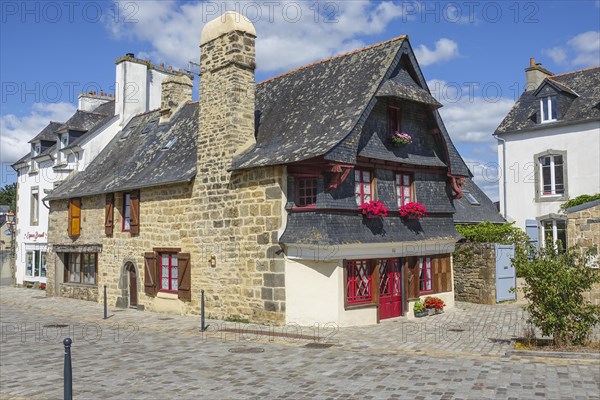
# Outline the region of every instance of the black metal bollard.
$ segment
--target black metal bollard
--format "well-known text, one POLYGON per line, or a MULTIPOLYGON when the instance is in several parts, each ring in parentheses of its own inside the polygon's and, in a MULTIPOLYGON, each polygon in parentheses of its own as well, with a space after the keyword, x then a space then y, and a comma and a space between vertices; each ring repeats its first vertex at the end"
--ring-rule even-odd
POLYGON ((201 331, 203 332, 205 331, 207 327, 205 325, 205 304, 204 289, 202 289, 201 292, 201 331))
POLYGON ((108 286, 104 285, 104 314, 103 319, 107 319, 107 287, 108 286))
POLYGON ((65 350, 64 367, 64 400, 72 400, 73 396, 72 387, 72 375, 71 352, 71 347, 72 341, 70 338, 66 338, 63 342, 65 350))

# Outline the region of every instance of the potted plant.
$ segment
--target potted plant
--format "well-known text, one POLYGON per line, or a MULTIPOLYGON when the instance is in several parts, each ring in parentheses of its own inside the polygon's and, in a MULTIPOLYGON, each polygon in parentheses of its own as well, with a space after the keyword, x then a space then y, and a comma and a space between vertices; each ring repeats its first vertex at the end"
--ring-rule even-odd
POLYGON ((399 212, 401 217, 409 219, 418 219, 422 217, 427 215, 427 211, 424 205, 418 202, 411 202, 404 205, 399 208, 399 212))
POLYGON ((443 300, 437 297, 429 296, 427 296, 423 301, 426 308, 427 309, 428 309, 430 314, 438 314, 443 313, 443 310, 445 306, 445 304, 443 300))
POLYGON ((390 136, 390 140, 392 144, 396 146, 400 146, 410 144, 412 143, 412 136, 408 134, 403 132, 395 131, 390 136))
POLYGON ((420 300, 416 301, 413 308, 415 317, 420 318, 428 315, 428 311, 425 307, 424 303, 420 300))
POLYGON ((363 204, 359 206, 362 214, 368 218, 378 218, 387 216, 389 209, 380 201, 374 201, 372 200, 363 204))

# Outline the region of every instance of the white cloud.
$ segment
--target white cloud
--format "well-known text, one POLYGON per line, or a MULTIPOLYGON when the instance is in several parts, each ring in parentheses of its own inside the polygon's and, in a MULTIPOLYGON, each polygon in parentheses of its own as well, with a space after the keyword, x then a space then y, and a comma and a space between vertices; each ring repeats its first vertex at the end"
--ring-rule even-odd
POLYGON ((512 99, 496 96, 494 91, 494 95, 488 98, 475 95, 475 87, 451 83, 434 79, 427 82, 432 94, 443 106, 439 111, 453 141, 467 143, 485 143, 493 140, 492 135, 495 130, 514 104, 512 99))
POLYGON ((588 31, 577 35, 568 40, 565 46, 559 46, 552 48, 543 50, 543 53, 549 56, 556 64, 572 67, 590 67, 600 65, 600 31, 588 31))
POLYGON ((550 57, 554 62, 558 64, 562 64, 566 61, 567 55, 567 54, 564 48, 558 47, 554 47, 554 48, 543 50, 542 53, 550 57))
POLYGON ((425 66, 459 57, 458 44, 454 41, 446 38, 442 38, 435 42, 435 49, 431 50, 423 44, 415 48, 415 54, 421 66, 425 66))
POLYGON ((36 135, 51 121, 64 122, 75 112, 76 108, 73 104, 64 102, 58 103, 34 103, 29 114, 20 117, 13 114, 9 114, 0 116, 0 158, 2 163, 13 163, 22 157, 30 151, 30 146, 28 142, 36 135))
MULTIPOLYGON (((257 68, 263 71, 279 71, 289 69, 365 45, 358 37, 362 35, 373 35, 383 32, 392 21, 402 16, 402 7, 390 1, 374 4, 367 1, 327 2, 300 2, 292 1, 270 2, 202 2, 181 5, 175 2, 163 1, 136 2, 135 23, 108 21, 108 26, 116 38, 127 37, 150 44, 151 49, 139 49, 152 56, 155 62, 165 62, 180 66, 187 66, 187 61, 199 59, 199 39, 203 24, 228 10, 238 11, 250 18, 255 25, 259 39, 257 43, 257 68)), ((127 2, 121 2, 120 9, 124 8, 127 2)))

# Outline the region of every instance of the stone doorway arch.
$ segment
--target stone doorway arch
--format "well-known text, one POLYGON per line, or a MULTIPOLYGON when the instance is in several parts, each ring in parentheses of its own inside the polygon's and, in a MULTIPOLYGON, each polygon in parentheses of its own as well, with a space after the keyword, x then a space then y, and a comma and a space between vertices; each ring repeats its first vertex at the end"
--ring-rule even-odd
POLYGON ((134 261, 126 260, 123 265, 121 271, 119 283, 119 287, 121 291, 121 296, 117 298, 117 302, 116 306, 122 308, 132 307, 133 308, 139 308, 139 299, 140 279, 138 271, 134 261))

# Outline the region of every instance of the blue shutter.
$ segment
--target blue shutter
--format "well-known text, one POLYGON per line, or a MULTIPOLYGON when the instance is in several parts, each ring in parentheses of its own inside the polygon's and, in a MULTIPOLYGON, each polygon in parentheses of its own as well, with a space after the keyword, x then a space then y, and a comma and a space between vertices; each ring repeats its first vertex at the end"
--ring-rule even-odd
POLYGON ((536 220, 526 220, 526 233, 529 237, 529 241, 535 248, 537 251, 539 248, 539 243, 538 245, 539 240, 538 231, 538 224, 536 220))

